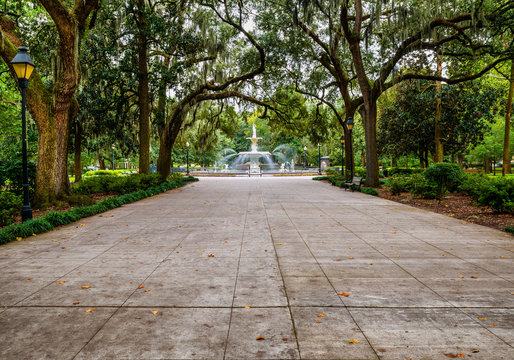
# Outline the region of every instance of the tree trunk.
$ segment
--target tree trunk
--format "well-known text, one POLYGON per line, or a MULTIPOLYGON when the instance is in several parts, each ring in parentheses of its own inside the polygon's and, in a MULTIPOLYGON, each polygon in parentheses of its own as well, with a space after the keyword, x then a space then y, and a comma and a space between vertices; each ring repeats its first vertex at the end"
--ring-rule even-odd
POLYGON ((100 152, 99 150, 98 154, 99 166, 100 170, 106 170, 105 162, 103 156, 100 152))
POLYGON ((138 92, 139 114, 139 139, 140 143, 139 162, 139 172, 143 174, 148 174, 150 163, 149 155, 150 151, 150 121, 149 87, 148 68, 147 49, 148 41, 146 33, 147 31, 147 25, 145 13, 145 0, 138 0, 137 7, 138 41, 138 92))
POLYGON ((363 169, 365 166, 366 168, 366 158, 365 151, 362 151, 361 154, 361 161, 363 169))
POLYGON ((365 101, 364 105, 360 111, 364 126, 365 133, 366 157, 366 185, 373 187, 379 187, 379 174, 378 159, 376 139, 377 131, 376 132, 377 116, 377 108, 376 99, 370 96, 369 101, 365 101))
MULTIPOLYGON (((442 136, 441 127, 440 127, 442 111, 442 85, 441 81, 436 81, 436 109, 434 125, 435 131, 435 149, 434 160, 436 163, 443 162, 443 143, 441 142, 442 136)), ((442 77, 442 56, 438 51, 437 56, 437 75, 442 77)))
POLYGON ((510 133, 511 121, 512 107, 514 91, 514 59, 512 59, 511 62, 510 83, 507 104, 506 108, 505 125, 504 143, 503 152, 503 160, 502 175, 504 176, 511 173, 511 159, 512 161, 510 150, 510 133))
POLYGON ((74 154, 75 170, 75 182, 79 182, 81 180, 82 174, 81 151, 82 153, 82 130, 80 122, 75 123, 75 150, 74 154))
POLYGON ((457 159, 458 157, 458 164, 462 169, 463 165, 464 155, 462 154, 458 154, 457 159))

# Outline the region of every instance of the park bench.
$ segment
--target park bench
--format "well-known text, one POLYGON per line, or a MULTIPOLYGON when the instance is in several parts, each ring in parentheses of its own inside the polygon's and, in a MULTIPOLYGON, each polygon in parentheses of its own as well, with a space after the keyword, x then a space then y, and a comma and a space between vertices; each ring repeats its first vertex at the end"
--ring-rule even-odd
POLYGON ((353 177, 351 181, 345 181, 343 185, 343 187, 346 189, 344 190, 350 189, 352 192, 359 188, 360 191, 362 181, 362 177, 353 177))

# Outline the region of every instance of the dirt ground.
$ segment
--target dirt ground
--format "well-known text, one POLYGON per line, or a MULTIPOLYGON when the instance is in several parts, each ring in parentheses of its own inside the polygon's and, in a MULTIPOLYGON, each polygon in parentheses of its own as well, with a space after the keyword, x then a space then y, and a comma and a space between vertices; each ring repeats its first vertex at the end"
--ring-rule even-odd
POLYGON ((407 193, 403 193, 400 195, 392 195, 387 187, 378 188, 379 197, 416 207, 453 217, 497 229, 502 230, 507 226, 514 226, 514 214, 501 214, 495 213, 492 209, 487 207, 477 206, 472 198, 463 194, 456 193, 450 194, 441 201, 435 200, 418 198, 411 194, 407 193))

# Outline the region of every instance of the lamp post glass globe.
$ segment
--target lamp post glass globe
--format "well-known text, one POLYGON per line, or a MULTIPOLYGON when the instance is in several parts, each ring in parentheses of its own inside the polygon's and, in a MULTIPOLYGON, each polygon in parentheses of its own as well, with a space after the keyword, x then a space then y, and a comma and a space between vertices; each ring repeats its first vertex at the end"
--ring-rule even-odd
POLYGON ((27 156, 27 137, 26 114, 26 91, 29 79, 35 67, 34 63, 28 54, 28 49, 22 45, 18 49, 19 51, 11 62, 11 64, 16 74, 21 91, 22 99, 22 107, 21 111, 22 119, 22 150, 23 172, 22 186, 23 190, 23 205, 21 213, 22 217, 22 222, 32 218, 32 211, 29 200, 29 194, 27 156))
POLYGON ((307 155, 306 157, 307 146, 304 146, 304 169, 306 169, 307 165, 307 155))

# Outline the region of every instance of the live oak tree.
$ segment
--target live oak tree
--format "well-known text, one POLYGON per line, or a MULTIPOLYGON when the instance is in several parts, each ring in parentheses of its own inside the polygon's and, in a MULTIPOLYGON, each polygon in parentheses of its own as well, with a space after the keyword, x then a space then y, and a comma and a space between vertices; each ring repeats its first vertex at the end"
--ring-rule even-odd
MULTIPOLYGON (((444 81, 450 84, 477 78, 506 59, 505 54, 494 53, 487 65, 473 74, 465 74, 449 79, 434 72, 430 74, 399 71, 404 63, 425 55, 426 51, 441 51, 457 43, 460 48, 459 56, 481 55, 490 47, 487 20, 495 16, 495 11, 505 12, 512 11, 511 7, 499 9, 497 2, 485 1, 478 4, 459 1, 449 3, 426 1, 394 1, 376 0, 370 1, 354 0, 308 1, 301 1, 303 12, 308 20, 316 17, 311 15, 319 12, 329 14, 332 20, 329 26, 336 26, 337 44, 350 51, 353 66, 363 100, 363 105, 360 110, 363 119, 366 141, 366 150, 367 184, 371 186, 379 186, 378 169, 378 157, 376 143, 377 102, 381 94, 396 83, 409 79, 424 79, 444 81)), ((443 54, 449 56, 450 52, 446 50, 443 54)))
POLYGON ((160 146, 157 170, 162 177, 167 177, 170 171, 172 147, 190 111, 205 101, 220 100, 234 98, 252 102, 268 108, 268 104, 241 92, 246 82, 255 78, 264 72, 266 58, 265 51, 251 31, 247 30, 244 25, 251 15, 249 4, 243 1, 220 0, 200 1, 201 8, 197 8, 195 4, 191 5, 188 12, 201 17, 202 22, 194 24, 198 27, 198 35, 205 40, 203 57, 215 57, 211 60, 198 62, 196 67, 192 67, 188 73, 188 81, 173 89, 179 95, 168 111, 160 136, 160 146), (192 68, 197 70, 192 74, 192 68))
MULTIPOLYGON (((58 38, 56 47, 52 52, 53 66, 51 70, 35 71, 31 77, 27 94, 27 107, 37 126, 38 132, 38 155, 36 189, 34 199, 35 205, 42 205, 50 203, 69 194, 69 183, 67 171, 67 162, 68 140, 71 120, 78 110, 74 101, 75 92, 80 82, 81 72, 79 62, 80 46, 84 35, 94 21, 94 12, 100 0, 77 0, 72 2, 56 0, 39 0, 49 18, 58 38)), ((20 33, 18 23, 21 13, 25 9, 13 7, 15 13, 0 13, 0 55, 3 61, 8 65, 17 53, 17 47, 25 43, 26 34, 20 33)))

